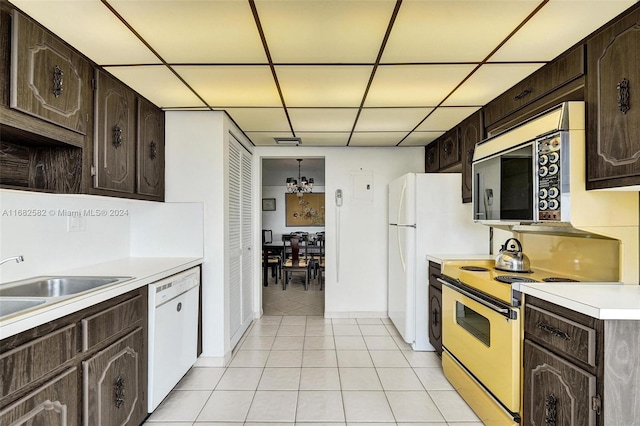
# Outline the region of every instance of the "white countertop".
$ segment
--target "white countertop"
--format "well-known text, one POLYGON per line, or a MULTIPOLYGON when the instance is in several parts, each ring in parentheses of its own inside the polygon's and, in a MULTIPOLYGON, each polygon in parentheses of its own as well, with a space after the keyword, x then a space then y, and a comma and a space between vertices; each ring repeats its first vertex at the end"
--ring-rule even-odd
POLYGON ((523 283, 519 286, 522 293, 562 306, 598 319, 609 320, 640 320, 640 285, 632 285, 617 283, 523 283))
POLYGON ((178 273, 182 271, 201 264, 204 259, 197 257, 176 257, 164 258, 130 257, 102 263, 85 266, 64 271, 58 271, 55 276, 130 276, 135 278, 124 282, 103 286, 91 291, 63 298, 52 303, 42 305, 15 315, 10 315, 0 320, 0 340, 86 308, 178 273))
POLYGON ((427 260, 430 261, 441 264, 445 261, 450 261, 473 260, 494 260, 496 255, 484 254, 431 254, 427 256, 427 260))

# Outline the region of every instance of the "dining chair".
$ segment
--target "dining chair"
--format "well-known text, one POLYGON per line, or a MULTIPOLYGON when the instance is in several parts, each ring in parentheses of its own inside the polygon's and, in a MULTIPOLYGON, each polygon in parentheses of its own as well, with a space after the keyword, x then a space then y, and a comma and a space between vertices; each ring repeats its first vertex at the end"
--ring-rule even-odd
POLYGON ((319 291, 323 290, 324 279, 325 265, 325 243, 324 232, 316 234, 316 243, 319 248, 319 254, 316 266, 317 270, 316 269, 318 283, 319 285, 319 291))
POLYGON ((296 235, 283 235, 283 239, 284 251, 286 258, 283 262, 282 266, 283 278, 283 290, 285 290, 293 272, 303 272, 305 280, 305 290, 308 290, 309 278, 309 264, 307 255, 306 244, 304 245, 300 244, 300 238, 296 235), (286 256, 288 249, 290 249, 290 256, 286 256), (302 245, 302 256, 300 246, 301 248, 302 245), (289 245, 287 248, 287 241, 289 245))
MULTIPOLYGON (((265 248, 263 246, 263 259, 262 264, 263 268, 271 268, 271 274, 272 278, 275 278, 275 284, 278 284, 278 279, 282 277, 282 256, 278 254, 269 253, 267 257, 267 265, 264 264, 264 252, 265 248)), ((262 229, 262 244, 270 244, 273 242, 272 237, 272 230, 268 229, 262 229)))

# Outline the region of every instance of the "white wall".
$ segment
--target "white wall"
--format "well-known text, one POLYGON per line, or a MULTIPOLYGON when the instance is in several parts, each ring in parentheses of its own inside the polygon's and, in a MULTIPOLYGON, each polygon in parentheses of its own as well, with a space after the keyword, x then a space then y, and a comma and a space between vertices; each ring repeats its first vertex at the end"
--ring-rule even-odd
MULTIPOLYGON (((261 176, 261 158, 286 157, 325 157, 326 229, 327 250, 326 273, 325 317, 351 317, 358 316, 387 317, 387 243, 388 239, 387 222, 387 186, 389 181, 408 172, 423 172, 424 148, 357 148, 255 147, 254 154, 255 176, 261 176), (373 176, 373 202, 352 200, 351 172, 371 172, 373 176), (337 188, 343 189, 344 205, 338 209, 335 204, 334 193, 337 188)), ((255 194, 256 229, 260 229, 261 205, 260 194, 255 194)), ((261 305, 260 293, 256 298, 257 310, 261 305)), ((256 245, 261 243, 261 234, 256 233, 256 245)), ((256 259, 256 271, 260 270, 260 259, 256 259)), ((260 276, 256 280, 256 288, 260 288, 260 276)))
MULTIPOLYGON (((306 232, 313 233, 324 231, 325 227, 311 226, 297 227, 286 227, 286 208, 285 201, 286 185, 280 186, 262 186, 262 198, 275 198, 276 202, 276 211, 262 211, 262 229, 268 229, 272 230, 273 243, 282 241, 282 235, 291 233, 293 231, 301 230, 306 232)), ((313 193, 321 193, 325 192, 325 186, 314 186, 313 193)), ((333 197, 333 193, 327 195, 333 197)))
MULTIPOLYGON (((165 197, 167 201, 178 202, 203 202, 204 218, 203 229, 204 261, 202 269, 203 319, 203 356, 217 359, 218 365, 223 365, 229 358, 231 353, 229 329, 229 314, 226 308, 229 304, 228 275, 225 266, 225 232, 227 227, 226 208, 225 204, 227 187, 225 180, 227 166, 225 141, 232 132, 238 140, 243 142, 243 135, 222 112, 168 111, 165 116, 166 162, 165 170, 166 182, 165 197)), ((254 173, 254 188, 261 187, 256 183, 254 173)), ((260 197, 260 191, 255 191, 257 197, 260 197)))
POLYGON ((172 204, 86 195, 68 195, 8 190, 0 190, 0 259, 23 254, 25 261, 19 264, 12 262, 3 264, 0 268, 0 283, 42 275, 48 275, 74 268, 132 256, 193 257, 202 257, 202 204, 172 204), (85 231, 67 232, 67 224, 71 215, 84 222, 85 231))

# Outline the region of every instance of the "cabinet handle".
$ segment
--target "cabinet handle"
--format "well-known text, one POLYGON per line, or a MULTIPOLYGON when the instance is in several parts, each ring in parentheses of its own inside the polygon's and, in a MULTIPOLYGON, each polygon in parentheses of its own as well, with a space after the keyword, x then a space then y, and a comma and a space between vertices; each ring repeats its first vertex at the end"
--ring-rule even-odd
POLYGON ((527 88, 520 93, 514 97, 514 101, 516 101, 520 100, 531 93, 532 93, 532 88, 527 88))
POLYGON ((565 332, 548 324, 541 322, 536 323, 536 327, 556 337, 558 337, 562 339, 567 341, 571 340, 570 335, 565 332))
POLYGON ((118 148, 122 145, 123 141, 122 132, 122 128, 117 123, 113 128, 113 145, 117 148, 118 148))
POLYGON ((157 146, 155 142, 151 140, 150 145, 150 159, 153 160, 157 157, 157 146))
POLYGON ((432 312, 432 322, 434 326, 438 326, 439 322, 439 313, 437 309, 434 309, 432 312))
POLYGON ((63 92, 63 79, 64 73, 60 67, 56 65, 53 69, 53 85, 52 92, 55 98, 60 96, 63 92))
POLYGON ((629 83, 629 79, 624 78, 617 84, 617 95, 618 107, 621 113, 625 114, 629 111, 630 107, 630 98, 629 83))
POLYGON ((467 151, 467 163, 471 165, 473 161, 473 157, 475 148, 473 148, 467 151))
POLYGON ((451 155, 453 151, 453 143, 451 140, 447 140, 444 145, 444 153, 447 155, 451 155))
POLYGON ((545 426, 556 426, 557 404, 557 399, 552 392, 545 400, 545 426))
POLYGON ((118 376, 115 382, 114 388, 115 392, 115 404, 116 408, 119 408, 124 404, 125 400, 125 380, 120 376, 118 376))

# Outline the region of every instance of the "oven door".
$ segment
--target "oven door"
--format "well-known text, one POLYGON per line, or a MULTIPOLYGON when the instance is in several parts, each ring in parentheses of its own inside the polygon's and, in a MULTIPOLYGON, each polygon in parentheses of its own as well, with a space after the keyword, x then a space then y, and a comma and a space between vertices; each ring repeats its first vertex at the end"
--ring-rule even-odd
POLYGON ((443 346, 506 408, 513 413, 518 413, 520 406, 520 338, 520 316, 519 309, 506 306, 485 296, 481 297, 472 290, 467 290, 442 280, 443 285, 442 330, 443 346))

